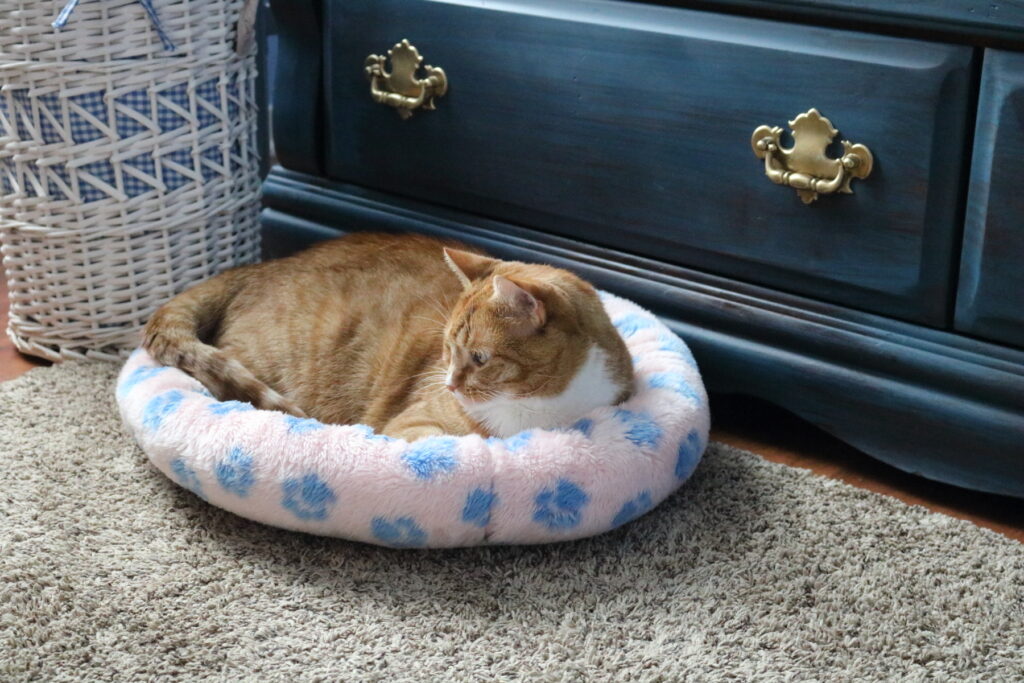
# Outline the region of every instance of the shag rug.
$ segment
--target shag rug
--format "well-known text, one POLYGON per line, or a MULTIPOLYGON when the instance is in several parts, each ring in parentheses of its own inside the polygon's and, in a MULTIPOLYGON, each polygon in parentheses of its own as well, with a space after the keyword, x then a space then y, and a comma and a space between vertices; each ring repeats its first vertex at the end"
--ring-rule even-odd
POLYGON ((653 512, 617 531, 577 542, 534 547, 481 547, 458 550, 394 550, 268 528, 212 507, 158 473, 122 429, 112 396, 116 366, 84 363, 36 370, 0 387, 0 680, 148 680, 160 677, 224 680, 585 680, 863 679, 1012 680, 1024 673, 1024 545, 972 525, 714 444, 690 481, 653 512))

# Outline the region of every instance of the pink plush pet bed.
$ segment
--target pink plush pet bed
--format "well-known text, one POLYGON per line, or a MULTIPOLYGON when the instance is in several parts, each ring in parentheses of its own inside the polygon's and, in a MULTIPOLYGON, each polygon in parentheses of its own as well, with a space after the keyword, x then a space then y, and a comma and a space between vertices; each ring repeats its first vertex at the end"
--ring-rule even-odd
POLYGON ((153 464, 174 481, 210 503, 247 518, 278 527, 396 547, 444 547, 494 543, 544 543, 594 535, 625 524, 650 510, 689 478, 704 451, 709 429, 708 401, 696 364, 685 344, 650 313, 618 297, 602 294, 603 303, 634 357, 637 392, 621 406, 598 409, 564 430, 530 430, 503 440, 476 436, 428 438, 412 443, 376 434, 366 425, 328 425, 279 413, 257 410, 247 403, 217 401, 195 380, 177 369, 158 366, 144 350, 134 352, 119 375, 117 395, 122 417, 153 464))

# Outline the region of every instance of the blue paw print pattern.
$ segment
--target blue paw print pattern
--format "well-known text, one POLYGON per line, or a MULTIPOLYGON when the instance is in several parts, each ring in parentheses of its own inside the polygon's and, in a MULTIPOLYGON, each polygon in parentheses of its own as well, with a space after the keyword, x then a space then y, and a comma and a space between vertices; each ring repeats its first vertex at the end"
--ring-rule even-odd
POLYGON ((223 415, 235 412, 244 412, 256 410, 250 403, 231 400, 212 404, 209 408, 210 412, 215 415, 223 415))
POLYGON ((691 430, 680 446, 675 467, 675 473, 678 478, 685 479, 693 472, 699 459, 703 452, 703 445, 700 437, 696 430, 691 430))
POLYGON ((371 441, 382 442, 392 442, 397 439, 381 434, 377 434, 369 425, 358 424, 353 426, 366 437, 365 438, 371 441))
POLYGON ((382 517, 375 517, 371 523, 371 530, 374 537, 385 544, 398 548, 421 547, 426 544, 428 533, 419 527, 411 517, 400 517, 392 520, 382 517))
POLYGON ((701 399, 699 395, 687 381, 682 373, 674 372, 661 372, 650 375, 649 384, 652 388, 657 388, 666 389, 677 393, 699 404, 701 399))
POLYGON ((690 366, 697 367, 697 364, 690 350, 682 340, 673 334, 664 334, 659 337, 661 345, 659 350, 675 353, 681 355, 690 366))
POLYGON ((614 324, 622 336, 629 337, 641 330, 655 327, 656 323, 652 318, 635 313, 629 313, 615 321, 614 324))
POLYGON ((330 487, 315 474, 309 473, 300 478, 292 478, 285 480, 282 484, 282 505, 300 519, 307 520, 324 520, 337 500, 336 496, 330 487))
POLYGON ((491 515, 491 511, 497 501, 497 496, 492 489, 476 488, 468 494, 465 504, 463 508, 462 517, 463 521, 480 527, 484 527, 490 523, 491 515))
POLYGON ((542 489, 535 497, 535 508, 533 520, 553 531, 575 528, 580 522, 583 509, 589 501, 587 494, 577 485, 567 479, 560 479, 554 487, 542 489))
POLYGON ((456 466, 455 454, 457 439, 453 437, 432 437, 414 443, 406 453, 402 455, 402 459, 406 465, 418 478, 428 480, 440 474, 452 471, 456 466))
POLYGON ((612 528, 616 528, 636 519, 653 508, 653 503, 650 490, 644 490, 636 497, 626 502, 612 520, 612 528))
POLYGON ((218 483, 227 491, 243 498, 247 497, 252 486, 255 482, 253 471, 253 457, 239 446, 232 448, 227 457, 215 465, 215 473, 218 483))
POLYGON ((594 424, 592 419, 587 418, 583 418, 574 423, 569 429, 572 430, 582 432, 585 437, 590 438, 592 434, 594 424))
POLYGON ((152 431, 159 429, 165 419, 176 411, 186 396, 179 390, 170 390, 154 397, 149 400, 144 408, 142 420, 144 427, 152 431))
POLYGON ((119 387, 117 392, 119 396, 123 397, 132 390, 139 384, 169 369, 162 367, 145 366, 137 368, 128 375, 122 382, 119 387))
POLYGON ((195 471, 187 465, 185 461, 179 457, 170 462, 170 468, 175 477, 182 486, 205 500, 206 498, 202 489, 201 483, 195 471))
POLYGON ((494 437, 486 439, 487 443, 492 445, 501 443, 505 445, 506 449, 510 452, 516 452, 529 443, 533 436, 532 431, 524 431, 505 439, 494 437))
POLYGON ((636 445, 642 447, 653 447, 657 446, 662 435, 662 429, 648 414, 619 409, 615 415, 626 425, 625 438, 636 445))
POLYGON ((284 420, 289 432, 295 434, 302 434, 318 430, 324 428, 324 424, 315 419, 307 418, 301 418, 290 415, 285 415, 284 420))

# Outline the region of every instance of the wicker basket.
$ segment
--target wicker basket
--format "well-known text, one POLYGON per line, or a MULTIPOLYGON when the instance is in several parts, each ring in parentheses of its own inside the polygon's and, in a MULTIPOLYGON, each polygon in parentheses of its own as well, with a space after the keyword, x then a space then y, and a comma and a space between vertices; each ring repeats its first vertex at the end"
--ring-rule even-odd
POLYGON ((65 3, 48 0, 0 1, 0 249, 7 274, 11 309, 8 334, 21 351, 53 360, 84 357, 116 359, 138 344, 140 330, 157 306, 185 288, 220 271, 258 259, 260 185, 256 135, 255 55, 238 53, 234 40, 247 0, 82 0, 60 32, 50 26, 65 3))

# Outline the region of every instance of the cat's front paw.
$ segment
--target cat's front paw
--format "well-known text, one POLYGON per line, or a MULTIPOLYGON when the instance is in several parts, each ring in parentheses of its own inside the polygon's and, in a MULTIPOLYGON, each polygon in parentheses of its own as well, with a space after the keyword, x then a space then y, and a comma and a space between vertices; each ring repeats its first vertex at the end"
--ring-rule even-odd
POLYGON ((400 427, 395 429, 385 428, 384 435, 399 439, 403 439, 409 442, 413 442, 421 439, 446 435, 446 433, 440 426, 426 425, 417 425, 419 426, 400 427))

